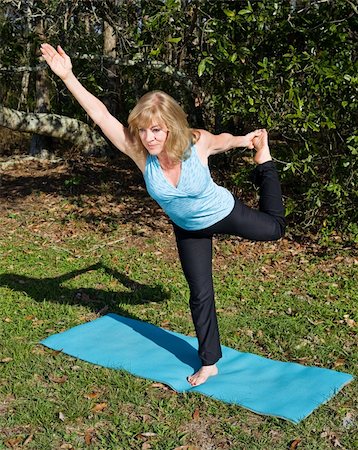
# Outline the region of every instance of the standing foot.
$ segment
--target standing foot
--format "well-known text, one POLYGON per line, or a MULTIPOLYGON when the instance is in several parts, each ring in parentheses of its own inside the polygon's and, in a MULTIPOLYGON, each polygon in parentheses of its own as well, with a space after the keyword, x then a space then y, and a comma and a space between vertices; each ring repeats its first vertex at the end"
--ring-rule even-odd
POLYGON ((268 141, 268 134, 267 132, 264 128, 259 136, 254 138, 253 141, 254 147, 256 151, 256 153, 254 157, 254 162, 257 164, 262 164, 268 161, 271 161, 272 159, 270 152, 268 141))
POLYGON ((203 366, 195 373, 192 376, 188 377, 188 382, 193 386, 197 386, 202 384, 206 382, 206 381, 210 376, 214 376, 218 374, 218 370, 216 364, 212 365, 203 366))

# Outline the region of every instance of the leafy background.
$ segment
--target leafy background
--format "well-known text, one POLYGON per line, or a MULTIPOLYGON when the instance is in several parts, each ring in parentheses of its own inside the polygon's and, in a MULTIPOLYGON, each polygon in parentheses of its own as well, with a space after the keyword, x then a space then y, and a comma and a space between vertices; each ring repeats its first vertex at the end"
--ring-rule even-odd
MULTIPOLYGON (((357 156, 358 148, 357 115, 357 35, 358 25, 356 4, 348 0, 326 1, 197 1, 164 0, 148 1, 131 0, 98 2, 32 1, 31 17, 27 11, 28 2, 6 2, 0 14, 1 59, 2 63, 0 101, 3 105, 16 108, 22 73, 15 71, 10 78, 6 69, 27 65, 38 67, 38 48, 41 41, 60 43, 72 57, 76 74, 89 89, 103 99, 117 105, 116 115, 125 122, 129 111, 144 92, 153 89, 163 89, 180 101, 194 126, 205 127, 213 132, 229 131, 242 134, 257 126, 269 129, 275 156, 282 174, 287 214, 291 227, 304 235, 318 232, 322 241, 328 242, 340 235, 352 240, 357 240, 357 156), (115 89, 109 84, 110 71, 103 55, 103 21, 111 25, 116 41, 116 72, 115 89), (35 29, 40 18, 43 26, 41 34, 35 29)), ((60 81, 52 77, 51 86, 52 111, 86 120, 84 113, 71 98, 60 81)), ((231 154, 215 159, 214 165, 222 171, 228 185, 241 191, 246 190, 241 174, 247 165, 231 154)), ((33 88, 27 99, 27 109, 32 112, 35 102, 33 88)), ((33 85, 35 69, 31 74, 33 85)))

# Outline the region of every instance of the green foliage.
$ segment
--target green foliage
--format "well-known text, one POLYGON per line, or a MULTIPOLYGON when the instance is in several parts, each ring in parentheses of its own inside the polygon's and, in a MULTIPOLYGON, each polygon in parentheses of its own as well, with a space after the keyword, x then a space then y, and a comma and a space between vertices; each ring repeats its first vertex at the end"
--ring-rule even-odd
MULTIPOLYGON (((194 127, 204 127, 214 132, 227 131, 243 133, 257 127, 269 128, 275 157, 280 163, 290 223, 305 232, 320 231, 326 237, 332 232, 347 232, 354 238, 357 220, 356 208, 357 200, 357 68, 357 9, 352 2, 343 0, 314 1, 298 0, 296 10, 290 2, 280 1, 181 1, 177 0, 115 2, 93 2, 90 9, 88 2, 34 2, 33 16, 44 19, 45 36, 40 37, 26 28, 25 5, 0 12, 1 61, 5 68, 27 64, 27 43, 31 44, 29 65, 36 66, 39 41, 45 39, 54 44, 60 42, 72 58, 75 72, 88 89, 101 98, 112 102, 117 95, 119 104, 118 118, 125 122, 129 111, 144 92, 153 89, 162 89, 175 97, 185 108, 194 127), (104 21, 110 22, 117 37, 117 94, 110 83, 108 65, 102 55, 104 21), (86 60, 85 55, 95 56, 86 60)), ((86 119, 85 115, 57 79, 53 78, 52 106, 55 112, 86 119)), ((16 108, 22 73, 7 77, 0 71, 0 102, 16 108)), ((28 103, 30 109, 34 102, 30 92, 28 103)))
POLYGON ((292 12, 286 2, 248 2, 245 7, 231 5, 230 9, 224 9, 225 18, 212 20, 203 58, 198 66, 199 74, 209 88, 214 99, 215 115, 221 115, 222 123, 226 125, 239 121, 239 128, 244 130, 259 126, 268 128, 284 145, 274 149, 275 156, 283 162, 283 177, 289 197, 287 210, 292 221, 312 230, 324 232, 349 230, 353 235, 357 218, 356 208, 357 200, 357 73, 358 65, 356 56, 357 28, 357 15, 350 2, 338 1, 334 2, 301 2, 302 9, 292 12), (205 63, 210 54, 210 65, 205 63))
MULTIPOLYGON (((0 448, 24 448, 32 450, 71 448, 84 449, 143 450, 145 441, 155 450, 171 450, 175 448, 264 449, 286 450, 297 435, 302 439, 302 449, 332 450, 332 435, 341 448, 356 449, 355 417, 358 390, 356 380, 298 425, 267 416, 259 416, 243 408, 217 401, 196 393, 178 393, 124 372, 96 366, 44 348, 37 343, 48 336, 94 319, 107 308, 112 312, 152 323, 185 334, 194 334, 187 300, 189 292, 175 251, 169 225, 141 237, 130 232, 139 217, 111 231, 102 230, 82 217, 71 221, 71 226, 62 223, 65 197, 60 192, 46 193, 37 201, 25 201, 16 218, 1 215, 2 230, 0 241, 1 262, 0 267, 0 406, 0 448), (95 411, 96 405, 106 405, 103 410, 95 411)), ((215 283, 217 290, 217 309, 222 343, 232 348, 272 358, 339 370, 357 376, 356 316, 357 304, 355 255, 348 250, 326 251, 314 245, 306 248, 288 240, 274 243, 249 243, 226 240, 216 242, 215 283)), ((112 201, 104 195, 97 209, 112 208, 112 201)), ((113 222, 118 223, 119 216, 113 216, 113 222)))

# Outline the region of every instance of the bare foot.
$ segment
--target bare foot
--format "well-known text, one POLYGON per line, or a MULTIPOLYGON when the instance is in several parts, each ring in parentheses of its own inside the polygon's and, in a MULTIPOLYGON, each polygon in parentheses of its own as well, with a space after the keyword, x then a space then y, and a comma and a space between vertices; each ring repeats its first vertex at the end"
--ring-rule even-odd
POLYGON ((206 382, 206 381, 210 376, 214 376, 218 374, 218 370, 215 364, 213 365, 203 366, 194 374, 192 376, 188 377, 188 382, 193 386, 197 386, 202 384, 206 382))
POLYGON ((268 141, 268 134, 266 130, 262 130, 262 132, 259 136, 254 138, 253 141, 254 146, 256 151, 256 153, 254 157, 254 162, 257 164, 262 164, 268 161, 271 161, 272 159, 270 152, 268 141))

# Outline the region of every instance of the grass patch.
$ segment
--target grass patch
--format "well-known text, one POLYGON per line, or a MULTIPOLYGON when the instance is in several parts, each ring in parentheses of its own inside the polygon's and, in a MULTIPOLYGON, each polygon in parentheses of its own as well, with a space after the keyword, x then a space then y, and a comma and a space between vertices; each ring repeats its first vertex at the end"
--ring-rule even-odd
MULTIPOLYGON (((176 254, 174 238, 169 227, 154 231, 132 222, 103 227, 88 222, 76 214, 63 220, 64 200, 51 196, 51 208, 45 211, 39 207, 7 212, 1 215, 2 227, 0 245, 0 448, 57 449, 187 449, 288 449, 293 441, 302 449, 357 448, 356 381, 298 425, 267 417, 261 417, 239 407, 222 403, 197 394, 177 394, 164 386, 134 377, 129 374, 92 365, 42 347, 37 343, 48 336, 93 319, 106 312, 113 312, 152 323, 185 334, 194 334, 187 302, 188 291, 176 254)), ((286 240, 276 243, 250 243, 234 239, 216 240, 214 265, 218 316, 223 345, 273 358, 341 370, 357 375, 357 259, 352 249, 324 249, 313 245, 305 246, 286 240)), ((44 199, 41 193, 34 201, 40 206, 44 199)))

